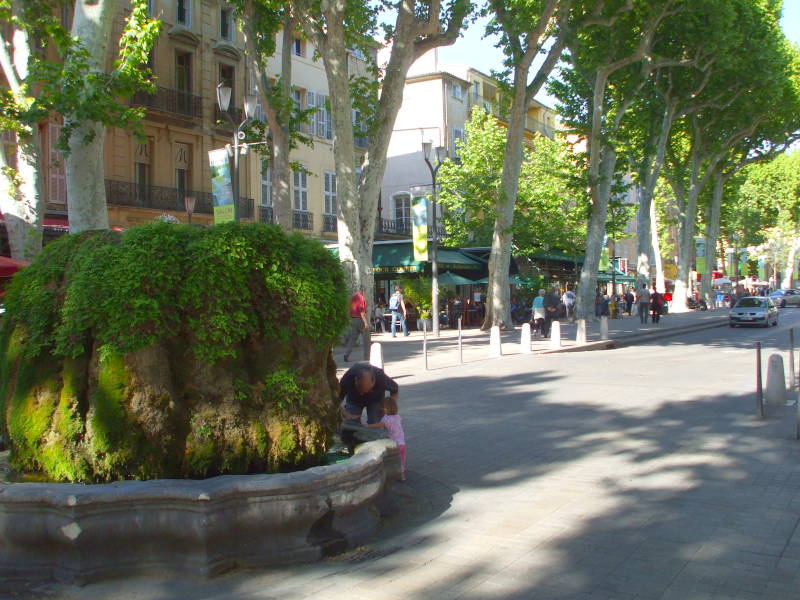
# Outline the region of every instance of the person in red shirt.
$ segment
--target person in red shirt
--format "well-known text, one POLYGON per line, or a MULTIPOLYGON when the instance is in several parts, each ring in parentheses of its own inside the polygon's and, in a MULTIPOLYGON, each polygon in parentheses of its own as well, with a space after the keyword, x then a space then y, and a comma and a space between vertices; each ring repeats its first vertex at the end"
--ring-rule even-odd
POLYGON ((362 338, 363 352, 363 357, 365 361, 369 360, 370 342, 370 329, 367 314, 367 302, 365 297, 366 287, 361 285, 358 290, 351 298, 350 302, 349 315, 351 319, 351 324, 346 343, 346 348, 344 356, 344 361, 350 361, 349 356, 360 334, 362 338))

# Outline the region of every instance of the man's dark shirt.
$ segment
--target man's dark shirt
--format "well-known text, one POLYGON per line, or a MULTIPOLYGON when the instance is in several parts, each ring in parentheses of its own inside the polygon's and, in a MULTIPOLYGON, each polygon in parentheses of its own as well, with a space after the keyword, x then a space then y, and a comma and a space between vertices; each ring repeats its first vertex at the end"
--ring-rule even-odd
MULTIPOLYGON (((560 303, 558 296, 553 293, 548 293, 545 297, 543 302, 546 309, 547 308, 552 307, 557 309, 560 303)), ((553 314, 553 311, 547 311, 553 314)))
POLYGON ((390 393, 395 393, 399 390, 397 383, 392 379, 387 376, 383 370, 370 365, 375 378, 375 385, 371 391, 362 396, 356 389, 356 375, 359 369, 360 365, 353 365, 342 377, 340 381, 340 385, 339 400, 346 398, 348 404, 363 409, 368 405, 374 402, 380 402, 385 396, 387 391, 390 393))

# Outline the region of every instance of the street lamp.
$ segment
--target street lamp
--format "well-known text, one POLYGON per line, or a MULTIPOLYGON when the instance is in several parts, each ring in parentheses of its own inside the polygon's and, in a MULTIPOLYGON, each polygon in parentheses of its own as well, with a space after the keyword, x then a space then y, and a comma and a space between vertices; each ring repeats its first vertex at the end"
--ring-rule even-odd
POLYGON ((233 156, 233 170, 231 186, 234 204, 234 221, 239 222, 239 154, 247 154, 247 145, 239 142, 245 139, 244 126, 254 117, 257 99, 254 95, 244 95, 244 120, 237 126, 228 110, 232 94, 232 88, 221 82, 216 88, 217 102, 220 111, 224 113, 235 129, 233 136, 233 143, 227 147, 233 156))
POLYGON ((437 214, 437 184, 436 179, 438 171, 444 160, 448 155, 445 147, 439 145, 435 149, 436 159, 437 163, 435 168, 431 162, 430 158, 432 147, 432 142, 422 142, 423 157, 430 171, 432 179, 432 214, 431 223, 433 230, 433 240, 431 252, 432 292, 432 334, 437 337, 440 335, 439 322, 439 302, 437 253, 438 241, 437 214))

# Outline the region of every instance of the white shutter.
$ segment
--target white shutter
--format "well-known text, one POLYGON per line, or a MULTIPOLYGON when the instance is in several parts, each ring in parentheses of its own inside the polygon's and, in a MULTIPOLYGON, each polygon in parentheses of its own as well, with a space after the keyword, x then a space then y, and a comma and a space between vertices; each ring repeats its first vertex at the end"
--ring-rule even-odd
POLYGON ((326 130, 325 126, 327 118, 327 97, 322 94, 317 94, 317 104, 318 110, 316 114, 316 135, 325 138, 326 130))
MULTIPOLYGON (((317 99, 318 95, 314 92, 310 90, 306 92, 307 104, 307 108, 310 109, 317 107, 317 99)), ((301 129, 305 132, 309 133, 313 135, 315 132, 315 124, 316 114, 311 112, 310 118, 309 116, 310 122, 309 124, 304 124, 301 129)))

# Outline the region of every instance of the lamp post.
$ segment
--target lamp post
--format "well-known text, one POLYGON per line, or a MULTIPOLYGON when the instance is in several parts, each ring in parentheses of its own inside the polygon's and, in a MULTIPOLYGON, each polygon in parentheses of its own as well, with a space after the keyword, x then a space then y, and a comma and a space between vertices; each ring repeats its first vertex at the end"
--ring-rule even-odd
POLYGON ((430 171, 432 179, 432 214, 431 223, 433 230, 433 240, 431 252, 432 294, 432 332, 434 336, 439 337, 440 333, 439 322, 439 302, 437 249, 438 243, 437 210, 437 183, 436 179, 438 171, 444 160, 447 156, 446 148, 438 145, 435 149, 437 165, 434 167, 430 160, 432 146, 432 142, 423 142, 422 146, 423 156, 426 163, 430 171))
POLYGON ((233 153, 233 171, 231 184, 234 206, 234 221, 239 222, 239 154, 247 154, 247 144, 241 144, 240 141, 245 139, 244 126, 254 117, 257 99, 254 95, 244 95, 244 110, 245 116, 243 121, 237 125, 228 111, 232 93, 232 88, 220 82, 216 89, 218 108, 223 112, 234 127, 233 142, 229 147, 229 154, 233 153))
POLYGON ((616 294, 616 270, 617 270, 616 266, 615 261, 620 259, 622 257, 616 256, 610 256, 611 266, 612 288, 612 294, 616 294))

